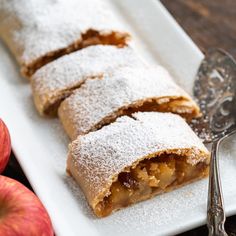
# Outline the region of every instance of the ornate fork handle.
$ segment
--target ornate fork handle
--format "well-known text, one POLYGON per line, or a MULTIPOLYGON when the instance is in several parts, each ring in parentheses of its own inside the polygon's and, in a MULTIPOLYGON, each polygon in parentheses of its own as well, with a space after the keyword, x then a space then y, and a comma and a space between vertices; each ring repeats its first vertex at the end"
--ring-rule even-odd
POLYGON ((211 159, 210 166, 209 187, 208 196, 207 217, 207 223, 209 231, 209 236, 227 236, 227 234, 224 229, 225 216, 223 204, 223 199, 220 180, 219 171, 218 164, 219 166, 218 153, 219 145, 221 140, 213 142, 212 146, 211 159))

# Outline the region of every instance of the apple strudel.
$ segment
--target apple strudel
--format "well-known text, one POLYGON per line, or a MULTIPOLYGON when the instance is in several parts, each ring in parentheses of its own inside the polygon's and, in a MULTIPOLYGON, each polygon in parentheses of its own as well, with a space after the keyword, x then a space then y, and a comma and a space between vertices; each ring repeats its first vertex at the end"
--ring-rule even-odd
POLYGON ((32 76, 31 83, 35 104, 37 109, 41 115, 53 116, 57 113, 57 109, 63 99, 69 96, 75 88, 77 88, 87 79, 101 77, 105 72, 112 71, 119 67, 128 66, 132 67, 137 66, 143 66, 144 62, 139 57, 132 48, 128 47, 118 48, 114 46, 108 46, 99 45, 95 46, 91 46, 81 50, 62 57, 48 64, 40 69, 32 76))
POLYGON ((157 67, 141 68, 121 68, 113 72, 113 74, 108 74, 98 79, 88 80, 78 89, 73 92, 73 94, 63 101, 60 106, 58 112, 59 117, 67 133, 72 140, 76 138, 79 135, 94 131, 112 122, 118 117, 131 114, 138 111, 151 111, 170 112, 177 113, 189 120, 194 117, 199 116, 199 109, 195 102, 191 99, 189 95, 174 82, 167 71, 162 66, 155 66, 157 67))
POLYGON ((186 123, 180 116, 169 113, 149 112, 139 113, 134 114, 130 117, 125 116, 118 118, 116 122, 97 131, 84 135, 78 136, 78 138, 70 144, 67 165, 67 170, 74 178, 80 186, 95 214, 99 217, 104 217, 119 209, 123 208, 140 201, 148 199, 158 194, 169 191, 207 176, 209 163, 209 153, 200 140, 186 123))
POLYGON ((84 47, 97 44, 108 44, 122 46, 126 45, 130 36, 112 13, 108 5, 104 1, 96 0, 57 0, 53 1, 43 0, 2 0, 0 7, 0 35, 6 43, 14 55, 21 66, 22 74, 28 78, 38 69, 49 62, 63 55, 84 47))

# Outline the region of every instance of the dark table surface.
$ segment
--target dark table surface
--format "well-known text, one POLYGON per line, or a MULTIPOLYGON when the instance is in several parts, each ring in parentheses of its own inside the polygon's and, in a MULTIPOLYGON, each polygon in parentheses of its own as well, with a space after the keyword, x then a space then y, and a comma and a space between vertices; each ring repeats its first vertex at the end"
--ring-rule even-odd
MULTIPOLYGON (((220 47, 226 50, 236 57, 236 0, 161 0, 162 2, 199 47, 203 52, 212 47, 220 47)), ((32 189, 20 166, 12 153, 9 164, 3 174, 18 180, 31 189, 32 189)), ((226 224, 226 229, 229 234, 236 236, 236 216, 227 217, 226 224)), ((206 225, 181 234, 179 235, 183 236, 208 235, 206 225)))

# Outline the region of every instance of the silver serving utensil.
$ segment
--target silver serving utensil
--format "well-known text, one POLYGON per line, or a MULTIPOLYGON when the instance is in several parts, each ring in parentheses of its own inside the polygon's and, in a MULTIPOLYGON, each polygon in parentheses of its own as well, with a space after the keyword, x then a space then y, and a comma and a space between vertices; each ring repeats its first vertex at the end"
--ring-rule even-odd
POLYGON ((236 131, 236 64, 233 58, 229 54, 222 50, 218 49, 214 49, 209 51, 201 64, 197 74, 194 86, 194 94, 200 106, 203 116, 199 119, 193 121, 192 126, 198 135, 203 139, 205 143, 211 143, 212 145, 210 166, 208 195, 207 216, 207 223, 209 231, 209 236, 226 236, 227 234, 224 229, 225 216, 219 171, 218 162, 218 151, 220 142, 225 138, 232 134, 236 131))

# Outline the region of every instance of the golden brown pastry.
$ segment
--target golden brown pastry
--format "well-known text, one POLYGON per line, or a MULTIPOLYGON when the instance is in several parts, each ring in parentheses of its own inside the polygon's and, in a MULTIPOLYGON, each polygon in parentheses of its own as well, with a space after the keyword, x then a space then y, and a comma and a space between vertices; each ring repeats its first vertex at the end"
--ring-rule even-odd
POLYGON ((136 66, 143 66, 144 62, 139 57, 131 47, 118 48, 114 46, 108 46, 99 45, 95 46, 91 46, 86 48, 62 57, 48 64, 37 71, 32 77, 31 82, 35 105, 36 105, 37 109, 41 115, 46 115, 50 116, 57 114, 57 109, 63 99, 67 97, 87 79, 97 78, 102 76, 105 72, 112 71, 120 67, 127 66, 133 67, 136 66))
POLYGON ((207 150, 200 140, 180 116, 169 113, 148 112, 140 113, 134 113, 131 117, 124 116, 117 119, 114 123, 99 130, 88 134, 79 136, 69 147, 69 153, 67 163, 67 170, 74 178, 80 186, 95 214, 99 217, 104 217, 119 209, 126 207, 130 205, 150 198, 158 194, 169 191, 207 176, 208 172, 209 158, 209 154, 207 150))
POLYGON ((2 0, 0 6, 0 35, 6 43, 14 55, 21 66, 21 71, 24 76, 29 77, 39 68, 51 61, 63 55, 89 45, 102 44, 108 44, 122 46, 126 44, 130 36, 112 13, 108 5, 104 1, 96 0, 6 0, 2 0))
POLYGON ((58 111, 59 117, 67 133, 72 140, 76 138, 78 135, 87 133, 98 129, 112 122, 118 117, 124 115, 129 115, 138 111, 157 111, 177 113, 186 118, 190 119, 199 115, 199 109, 195 102, 191 99, 189 95, 174 82, 167 71, 162 66, 157 66, 152 68, 122 68, 104 76, 98 79, 88 80, 78 89, 74 91, 72 95, 63 101, 60 106, 58 111))

